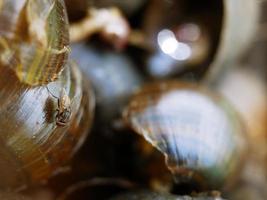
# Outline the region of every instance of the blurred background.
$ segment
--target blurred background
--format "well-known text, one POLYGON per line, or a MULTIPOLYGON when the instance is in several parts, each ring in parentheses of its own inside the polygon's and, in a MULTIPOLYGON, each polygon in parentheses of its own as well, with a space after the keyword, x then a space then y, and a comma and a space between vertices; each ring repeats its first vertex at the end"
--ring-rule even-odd
POLYGON ((227 199, 240 200, 267 200, 267 40, 267 0, 205 0, 201 1, 185 0, 64 0, 35 1, 0 0, 0 70, 2 77, 0 96, 1 101, 0 136, 11 132, 15 134, 8 138, 2 137, 1 142, 14 152, 10 158, 5 154, 6 150, 0 151, 4 158, 0 174, 0 188, 4 189, 0 195, 0 199, 14 200, 27 199, 41 200, 96 199, 155 199, 186 199, 185 195, 197 200, 227 199), (58 101, 73 111, 70 126, 58 127, 53 119, 62 113, 53 113, 58 101), (49 53, 37 60, 40 44, 47 42, 42 33, 42 25, 48 23, 47 38, 52 38, 49 44, 56 44, 43 48, 49 53), (65 88, 70 99, 71 105, 64 104, 60 91, 61 86, 65 88), (47 160, 32 165, 32 159, 41 155, 47 160), (20 81, 6 69, 6 65, 12 65, 20 81), (6 170, 14 153, 14 169, 6 170), (34 109, 46 107, 38 114, 34 109), (30 144, 35 144, 25 151, 21 150, 30 144), (36 64, 45 71, 33 69, 36 64), (178 96, 170 97, 168 92, 173 92, 178 96), (52 79, 59 76, 59 81, 53 83, 52 79), (13 105, 7 106, 6 101, 13 101, 13 105), (61 76, 60 73, 66 64, 65 70, 61 76), (16 126, 7 126, 12 121, 16 126), (21 132, 24 138, 15 135, 21 132), (179 131, 179 136, 171 135, 179 131), (6 43, 10 43, 10 47, 6 48, 6 43), (36 37, 33 43, 30 39, 36 37), (48 79, 43 82, 43 76, 48 79))

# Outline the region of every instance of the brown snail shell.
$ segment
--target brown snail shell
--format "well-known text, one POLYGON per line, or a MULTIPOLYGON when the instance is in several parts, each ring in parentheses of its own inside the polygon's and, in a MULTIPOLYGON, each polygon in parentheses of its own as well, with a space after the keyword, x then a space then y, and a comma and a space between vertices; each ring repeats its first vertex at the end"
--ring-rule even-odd
POLYGON ((47 189, 42 187, 38 187, 36 188, 31 188, 30 190, 18 193, 17 192, 5 191, 0 191, 0 199, 3 200, 53 200, 55 199, 53 195, 50 190, 47 189))
POLYGON ((66 62, 68 57, 69 50, 68 46, 69 44, 68 21, 65 6, 63 0, 27 0, 22 1, 18 0, 2 0, 0 14, 0 61, 1 65, 13 69, 20 80, 21 81, 30 85, 42 85, 50 82, 56 80, 64 68, 66 62))
POLYGON ((170 194, 159 193, 151 191, 138 191, 134 192, 130 192, 116 196, 116 197, 109 199, 112 200, 126 200, 124 199, 131 200, 223 200, 220 196, 214 195, 214 196, 207 194, 201 194, 194 196, 178 196, 170 194))
POLYGON ((19 193, 30 198, 34 200, 55 200, 55 195, 53 191, 49 188, 46 186, 42 185, 36 186, 36 185, 34 186, 29 188, 19 193))
POLYGON ((168 81, 166 82, 154 83, 144 86, 138 93, 133 96, 124 113, 124 119, 129 125, 149 143, 162 153, 165 157, 167 166, 172 173, 177 183, 195 181, 200 187, 217 189, 221 187, 226 187, 232 180, 239 167, 245 152, 245 133, 237 115, 224 99, 213 94, 206 89, 193 84, 183 83, 176 81, 168 81))
POLYGON ((0 180, 0 188, 16 188, 21 187, 44 180, 53 174, 63 165, 69 160, 85 139, 91 124, 92 120, 94 104, 94 97, 91 91, 89 84, 85 84, 80 72, 76 66, 72 64, 67 66, 58 80, 45 86, 37 87, 31 87, 20 82, 11 69, 4 67, 0 65, 0 72, 1 76, 0 83, 0 113, 0 141, 1 145, 0 152, 1 156, 0 161, 0 180), (67 125, 62 127, 57 125, 56 121, 57 109, 57 98, 62 88, 66 89, 67 94, 71 101, 71 111, 72 113, 70 121, 67 125))
POLYGON ((32 199, 23 195, 19 194, 18 194, 11 192, 0 191, 0 199, 5 200, 32 200, 32 199))

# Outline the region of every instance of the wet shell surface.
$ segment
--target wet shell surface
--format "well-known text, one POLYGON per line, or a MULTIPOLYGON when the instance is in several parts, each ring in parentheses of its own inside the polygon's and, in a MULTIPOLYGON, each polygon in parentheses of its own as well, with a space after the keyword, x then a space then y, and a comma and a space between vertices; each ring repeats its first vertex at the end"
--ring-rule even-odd
POLYGON ((65 6, 63 0, 0 0, 0 64, 15 71, 17 76, 21 81, 30 85, 42 85, 48 83, 57 79, 59 75, 63 70, 68 57, 69 51, 68 45, 69 44, 68 21, 65 6))
POLYGON ((230 183, 242 159, 245 147, 245 134, 243 127, 235 113, 225 100, 220 97, 214 96, 211 92, 192 84, 169 81, 164 82, 148 84, 132 98, 124 113, 124 118, 129 125, 148 142, 165 155, 167 166, 174 176, 176 183, 188 182, 193 180, 200 184, 204 184, 207 188, 217 188, 222 186, 227 187, 225 181, 230 183))
POLYGON ((83 84, 83 79, 76 65, 68 65, 58 80, 45 86, 37 87, 31 87, 20 82, 14 72, 10 69, 0 65, 0 128, 0 188, 17 188, 22 187, 34 182, 38 182, 47 178, 53 174, 63 165, 69 160, 83 142, 88 132, 92 120, 94 104, 94 97, 90 89, 90 84, 83 84), (58 126, 56 119, 58 104, 58 97, 63 87, 71 102, 71 117, 69 123, 64 126, 58 126))

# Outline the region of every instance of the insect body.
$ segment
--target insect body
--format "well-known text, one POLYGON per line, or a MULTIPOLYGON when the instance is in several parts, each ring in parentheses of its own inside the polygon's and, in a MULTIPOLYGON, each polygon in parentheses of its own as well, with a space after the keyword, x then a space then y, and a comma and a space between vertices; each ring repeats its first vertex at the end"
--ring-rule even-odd
POLYGON ((70 99, 65 90, 66 89, 62 89, 60 95, 60 97, 58 99, 58 105, 56 119, 56 124, 60 126, 64 126, 67 125, 70 120, 71 116, 71 103, 70 99))
POLYGON ((55 98, 58 100, 58 105, 56 117, 56 124, 59 126, 65 126, 69 123, 71 116, 72 112, 71 111, 71 101, 64 88, 62 90, 61 88, 60 96, 58 97, 54 96, 47 87, 46 87, 49 93, 50 94, 55 98))

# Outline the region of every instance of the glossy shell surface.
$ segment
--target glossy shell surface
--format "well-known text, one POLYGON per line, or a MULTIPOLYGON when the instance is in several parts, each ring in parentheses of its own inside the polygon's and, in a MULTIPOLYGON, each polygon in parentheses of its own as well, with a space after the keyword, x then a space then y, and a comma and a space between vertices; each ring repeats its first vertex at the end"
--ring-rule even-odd
POLYGON ((63 0, 22 0, 1 0, 0 17, 0 64, 15 71, 17 76, 21 81, 30 85, 42 85, 50 82, 56 80, 64 68, 68 57, 69 51, 68 45, 69 44, 68 21, 65 6, 63 0))
POLYGON ((148 84, 132 98, 124 113, 124 117, 129 125, 139 134, 143 136, 148 142, 164 154, 169 169, 175 177, 176 182, 186 182, 194 179, 210 188, 216 188, 222 186, 225 181, 230 181, 232 176, 235 174, 243 155, 246 135, 240 122, 237 115, 233 112, 231 107, 221 98, 213 95, 208 91, 195 85, 173 81, 148 84))
POLYGON ((57 169, 68 161, 85 139, 92 121, 94 102, 93 94, 88 90, 89 84, 85 86, 80 72, 76 66, 72 65, 66 68, 58 81, 50 83, 46 86, 38 87, 29 87, 28 85, 20 83, 13 71, 5 67, 0 67, 0 72, 1 76, 0 83, 0 145, 1 143, 0 152, 0 188, 16 188, 28 185, 33 182, 38 182, 49 177, 56 172, 57 169), (68 125, 63 127, 58 126, 56 122, 57 106, 57 100, 51 94, 58 97, 62 88, 66 89, 68 95, 71 100, 72 116, 68 125), (46 89, 49 88, 50 92, 46 89))

